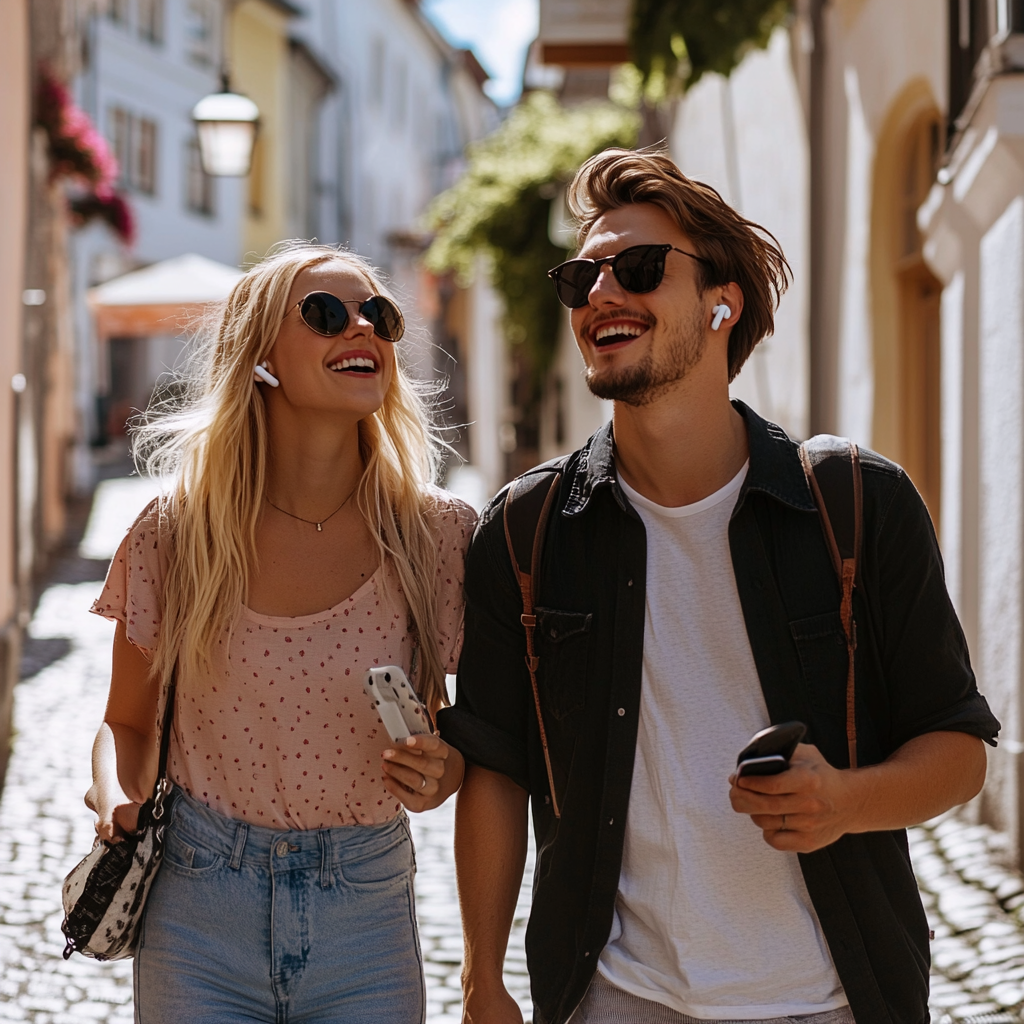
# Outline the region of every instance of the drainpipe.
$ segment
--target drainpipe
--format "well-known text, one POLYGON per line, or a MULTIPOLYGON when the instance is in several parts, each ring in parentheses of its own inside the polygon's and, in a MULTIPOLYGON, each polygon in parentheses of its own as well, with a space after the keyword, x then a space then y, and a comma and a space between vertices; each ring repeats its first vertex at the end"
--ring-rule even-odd
POLYGON ((808 11, 812 40, 808 80, 809 173, 810 183, 809 224, 810 287, 809 306, 810 415, 809 426, 811 434, 834 431, 835 388, 836 384, 834 371, 835 353, 830 350, 826 318, 826 178, 825 107, 826 47, 824 24, 824 9, 828 0, 809 0, 808 11))

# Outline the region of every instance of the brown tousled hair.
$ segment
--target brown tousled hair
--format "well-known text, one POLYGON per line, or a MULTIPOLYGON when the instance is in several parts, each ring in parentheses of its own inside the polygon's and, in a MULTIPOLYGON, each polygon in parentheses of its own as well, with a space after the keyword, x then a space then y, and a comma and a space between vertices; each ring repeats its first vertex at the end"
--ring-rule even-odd
POLYGON ((757 344, 774 331, 774 313, 792 278, 790 267, 774 235, 731 208, 713 187, 686 177, 663 151, 609 148, 590 158, 580 167, 567 191, 568 208, 578 223, 577 244, 581 247, 596 220, 608 211, 632 204, 651 203, 666 212, 693 243, 697 254, 708 262, 699 262, 697 284, 701 292, 732 282, 738 284, 744 295, 743 313, 731 332, 728 349, 729 380, 734 379, 757 344))

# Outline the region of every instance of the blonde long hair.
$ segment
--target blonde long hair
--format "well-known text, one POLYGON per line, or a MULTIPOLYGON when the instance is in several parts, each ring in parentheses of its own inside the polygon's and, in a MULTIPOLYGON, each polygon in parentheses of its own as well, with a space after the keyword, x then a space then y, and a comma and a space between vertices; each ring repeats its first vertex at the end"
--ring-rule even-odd
MULTIPOLYGON (((167 681, 176 662, 186 674, 210 668, 214 646, 234 622, 247 595, 251 568, 257 564, 256 531, 265 492, 268 449, 267 413, 260 387, 254 384, 253 367, 267 358, 287 309, 294 280, 304 269, 334 261, 362 275, 377 294, 388 294, 377 272, 355 253, 306 242, 286 242, 275 248, 234 286, 217 325, 201 334, 184 379, 184 395, 170 407, 155 408, 133 431, 135 455, 150 473, 171 476, 172 487, 161 503, 161 527, 170 538, 170 556, 163 583, 163 612, 153 666, 154 676, 167 681)), ((431 490, 439 467, 440 445, 429 421, 425 396, 398 364, 380 410, 359 422, 359 446, 365 469, 357 488, 356 503, 378 547, 382 565, 389 558, 409 608, 419 651, 418 690, 430 708, 447 702, 434 593, 438 543, 429 523, 438 500, 431 490)))

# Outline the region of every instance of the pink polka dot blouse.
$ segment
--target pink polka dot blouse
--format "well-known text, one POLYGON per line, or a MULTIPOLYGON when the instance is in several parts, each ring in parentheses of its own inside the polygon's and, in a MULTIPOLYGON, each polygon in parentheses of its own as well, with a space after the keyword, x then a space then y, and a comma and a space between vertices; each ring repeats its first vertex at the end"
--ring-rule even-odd
MULTIPOLYGON (((223 815, 278 829, 315 829, 347 825, 384 823, 399 813, 400 805, 383 786, 380 755, 392 742, 362 686, 362 676, 371 665, 397 664, 410 672, 414 644, 409 629, 409 610, 389 562, 385 563, 354 593, 332 608, 302 617, 263 616, 243 607, 232 631, 223 636, 211 672, 200 677, 178 677, 176 708, 168 758, 168 775, 187 792, 223 815)), ((124 622, 129 640, 147 652, 155 649, 161 618, 161 583, 168 558, 154 503, 143 512, 116 551, 103 589, 91 611, 124 622)), ((436 593, 441 661, 448 672, 455 672, 462 641, 464 560, 476 514, 470 507, 446 493, 434 517, 439 546, 436 593)))

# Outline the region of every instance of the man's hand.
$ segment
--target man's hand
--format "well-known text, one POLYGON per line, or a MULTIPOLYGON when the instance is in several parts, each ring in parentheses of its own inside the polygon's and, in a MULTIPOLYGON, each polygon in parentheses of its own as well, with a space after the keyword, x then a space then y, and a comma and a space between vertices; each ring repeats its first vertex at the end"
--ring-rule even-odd
POLYGON ((524 868, 528 838, 528 793, 506 776, 472 765, 467 770, 456 808, 455 849, 457 877, 464 932, 465 961, 463 970, 464 1024, 522 1024, 523 1016, 503 985, 502 969, 524 868))
POLYGON ((812 852, 833 843, 844 834, 901 829, 926 820, 976 796, 985 780, 986 758, 983 740, 965 733, 940 731, 915 737, 896 750, 884 763, 863 768, 838 770, 827 763, 815 745, 799 744, 787 770, 775 776, 730 776, 730 801, 735 812, 749 815, 770 846, 781 851, 812 852))
POLYGON ((796 852, 812 852, 832 843, 852 828, 858 809, 847 778, 851 773, 838 770, 829 765, 815 746, 799 744, 787 770, 774 776, 731 776, 730 802, 736 812, 750 815, 753 821, 763 832, 765 841, 775 849, 796 852))

